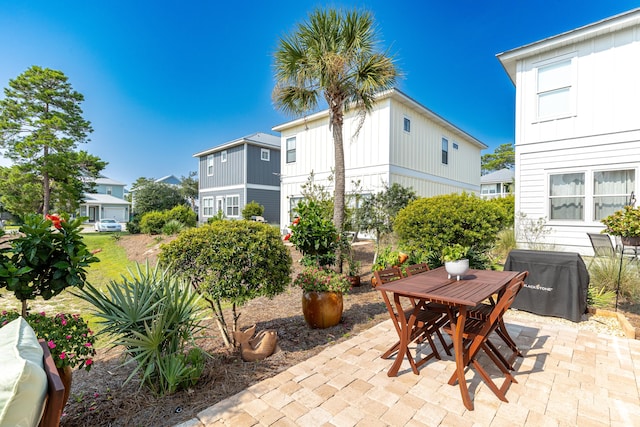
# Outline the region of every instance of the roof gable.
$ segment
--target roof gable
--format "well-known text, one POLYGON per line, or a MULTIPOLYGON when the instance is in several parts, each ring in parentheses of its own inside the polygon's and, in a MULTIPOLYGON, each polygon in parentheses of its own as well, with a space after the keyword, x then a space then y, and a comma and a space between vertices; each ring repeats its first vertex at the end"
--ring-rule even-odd
POLYGON ((200 157, 241 145, 248 144, 262 147, 270 149, 280 150, 280 137, 270 134, 258 132, 220 145, 194 154, 192 157, 200 157))
POLYGON ((595 38, 601 35, 622 30, 631 26, 640 25, 640 7, 632 10, 563 33, 535 42, 497 54, 496 56, 514 84, 516 81, 516 65, 519 60, 543 53, 564 46, 573 44, 595 38))

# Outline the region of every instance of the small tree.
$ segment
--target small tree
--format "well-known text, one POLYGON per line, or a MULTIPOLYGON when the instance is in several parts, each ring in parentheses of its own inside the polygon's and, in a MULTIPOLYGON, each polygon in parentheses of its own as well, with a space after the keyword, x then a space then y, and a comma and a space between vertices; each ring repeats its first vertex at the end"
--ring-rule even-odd
POLYGON ((292 231, 288 238, 291 243, 303 254, 303 259, 307 264, 320 266, 333 265, 336 260, 336 251, 338 247, 339 240, 337 231, 331 220, 326 217, 326 212, 321 205, 314 201, 306 200, 299 202, 296 208, 297 217, 292 225, 292 231))
POLYGON ((365 200, 359 212, 359 229, 366 231, 371 231, 375 233, 376 241, 376 257, 379 251, 379 247, 382 236, 392 232, 395 218, 399 211, 416 199, 416 194, 412 189, 401 186, 400 184, 395 183, 390 186, 385 185, 384 190, 365 200))
POLYGON ((215 319, 225 344, 230 347, 233 341, 231 331, 238 331, 238 319, 240 314, 236 309, 251 299, 261 296, 272 297, 284 291, 290 282, 291 258, 276 229, 268 225, 251 221, 241 220, 237 221, 217 221, 198 228, 184 231, 175 240, 163 246, 159 258, 160 263, 190 282, 195 289, 209 304, 215 315, 215 319), (224 302, 230 302, 233 315, 233 323, 230 329, 224 316, 222 306, 224 302))
POLYGON ((187 177, 183 176, 180 178, 181 182, 179 187, 182 195, 187 201, 190 205, 191 209, 195 211, 199 193, 199 184, 196 171, 190 171, 187 177))
POLYGON ((80 217, 72 221, 52 216, 47 219, 33 214, 24 218, 24 223, 20 228, 21 237, 11 241, 11 256, 0 259, 0 288, 5 287, 14 293, 17 299, 22 302, 22 315, 26 317, 27 301, 39 297, 48 300, 57 295, 70 286, 82 287, 86 281, 86 269, 90 263, 100 261, 89 252, 80 235, 81 225, 86 218, 80 217))
POLYGON ((162 211, 169 210, 177 206, 188 204, 182 195, 180 189, 174 186, 163 183, 156 183, 145 179, 141 183, 134 186, 134 193, 133 197, 134 209, 135 214, 140 216, 148 212, 155 211, 162 211))
POLYGON ((247 203, 242 211, 242 217, 246 220, 251 220, 253 216, 263 216, 264 212, 264 208, 265 207, 254 201, 249 202, 251 203, 247 203))

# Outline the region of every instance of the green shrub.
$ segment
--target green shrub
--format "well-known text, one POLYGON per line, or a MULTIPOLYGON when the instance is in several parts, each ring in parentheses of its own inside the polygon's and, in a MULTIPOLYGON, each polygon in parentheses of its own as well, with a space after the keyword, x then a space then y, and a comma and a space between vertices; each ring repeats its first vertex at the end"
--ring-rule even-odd
POLYGON ((130 277, 123 276, 120 282, 110 281, 105 293, 88 284, 76 296, 92 304, 99 324, 103 327, 99 334, 109 335, 113 347, 122 346, 135 364, 135 368, 127 379, 127 382, 137 374, 141 375, 141 386, 145 385, 159 395, 169 394, 195 384, 202 372, 204 365, 201 350, 190 347, 197 333, 202 330, 202 310, 198 303, 199 297, 189 286, 167 272, 158 268, 150 269, 147 263, 145 270, 136 265, 136 272, 129 270, 130 277))
POLYGON ((280 237, 279 230, 266 224, 243 220, 235 221, 217 221, 200 227, 184 230, 175 240, 162 246, 159 256, 160 263, 193 285, 209 304, 215 315, 215 319, 226 345, 230 346, 232 342, 231 330, 237 330, 237 307, 254 298, 261 296, 272 297, 284 291, 290 282, 291 257, 280 237), (233 319, 233 323, 226 322, 222 306, 223 302, 230 302, 233 319))
POLYGON ((494 244, 498 231, 504 228, 508 221, 504 208, 473 195, 464 193, 437 196, 429 198, 423 198, 413 201, 398 213, 394 225, 394 229, 399 238, 399 246, 424 257, 433 257, 430 253, 441 254, 443 248, 456 243, 471 248, 469 258, 471 267, 478 268, 485 266, 488 259, 485 254, 494 244))
POLYGON ((242 217, 247 220, 251 220, 253 216, 263 216, 264 212, 264 207, 255 201, 251 201, 250 203, 247 203, 242 211, 242 217))
POLYGON ((183 223, 175 219, 173 219, 166 222, 162 228, 162 233, 166 235, 173 235, 177 234, 185 228, 183 223))
POLYGON ((137 214, 131 218, 131 220, 126 223, 126 227, 127 231, 131 234, 137 234, 141 233, 140 222, 140 218, 137 214))
POLYGON ((335 263, 336 252, 338 243, 338 234, 333 222, 325 217, 326 213, 322 205, 313 201, 305 200, 298 203, 296 210, 298 217, 293 221, 291 233, 288 238, 291 243, 302 253, 308 264, 315 264, 319 266, 330 265, 335 263))
POLYGON ((615 291, 607 289, 606 287, 597 288, 591 285, 588 287, 587 298, 587 303, 589 307, 604 308, 610 308, 615 305, 616 293, 615 291))
POLYGON ((596 257, 589 264, 588 268, 590 279, 590 285, 596 289, 600 290, 604 289, 615 292, 618 287, 618 275, 620 274, 619 292, 621 297, 634 301, 640 300, 640 277, 637 263, 624 258, 620 266, 620 257, 596 257))
POLYGON ((498 232, 496 241, 493 250, 494 255, 502 259, 506 258, 510 251, 517 248, 517 244, 515 232, 513 228, 506 228, 498 232))
POLYGON ((166 212, 166 222, 173 220, 175 220, 187 227, 195 227, 197 223, 197 214, 189 207, 185 205, 179 205, 166 212))
POLYGON ((513 227, 514 223, 515 215, 515 195, 509 195, 504 197, 491 199, 489 202, 500 207, 504 210, 505 214, 505 227, 513 227))
POLYGON ((159 212, 161 211, 153 211, 144 214, 140 221, 140 228, 142 233, 149 234, 158 234, 162 233, 162 229, 167 221, 168 219, 167 211, 159 212))
POLYGON ((207 224, 210 224, 216 222, 221 221, 225 219, 224 212, 223 214, 222 210, 219 210, 213 217, 209 217, 207 220, 207 224))

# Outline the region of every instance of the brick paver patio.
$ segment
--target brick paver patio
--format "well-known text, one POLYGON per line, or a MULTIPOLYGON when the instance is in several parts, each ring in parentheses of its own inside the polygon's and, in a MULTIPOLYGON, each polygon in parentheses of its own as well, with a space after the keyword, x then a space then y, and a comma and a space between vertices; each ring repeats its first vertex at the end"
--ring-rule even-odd
POLYGON ((640 426, 640 341, 580 330, 536 317, 535 321, 512 318, 507 314, 506 319, 509 330, 525 356, 516 362, 515 378, 519 383, 511 385, 506 394, 509 403, 500 401, 473 370, 468 370, 466 378, 476 410, 468 411, 463 405, 458 386, 449 386, 447 382, 455 367, 453 359, 443 354, 443 361, 432 359, 421 368, 419 376, 413 375, 406 359, 397 378, 389 378, 386 373, 392 362, 378 357, 397 336, 390 321, 384 322, 348 340, 330 347, 319 354, 200 412, 198 417, 183 423, 178 427, 225 426, 454 426, 625 426, 640 426))

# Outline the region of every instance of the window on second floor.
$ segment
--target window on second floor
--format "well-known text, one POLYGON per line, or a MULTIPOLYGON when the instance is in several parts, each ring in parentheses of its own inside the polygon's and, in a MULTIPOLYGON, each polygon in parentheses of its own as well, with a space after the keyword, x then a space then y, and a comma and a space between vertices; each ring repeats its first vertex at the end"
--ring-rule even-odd
POLYGON ((292 163, 296 161, 296 137, 286 138, 286 163, 292 163))
POLYGON ((207 156, 206 162, 207 174, 208 176, 212 176, 214 172, 214 158, 213 154, 211 154, 207 156))
POLYGON ((268 149, 261 149, 261 160, 266 161, 270 161, 270 150, 268 149))
POLYGON ((442 140, 442 164, 448 164, 448 152, 449 150, 448 145, 448 141, 447 139, 443 137, 442 140))
POLYGON ((409 118, 405 117, 404 116, 403 130, 406 132, 410 132, 411 122, 409 118))
POLYGON ((227 162, 227 151, 225 150, 224 149, 221 153, 221 163, 227 162))
POLYGON ((574 90, 573 85, 574 78, 571 58, 565 59, 537 67, 537 78, 536 82, 537 98, 537 119, 543 119, 566 116, 572 113, 574 107, 572 99, 574 90))
POLYGON ((111 186, 107 186, 109 187, 106 187, 106 194, 108 195, 112 195, 113 190, 111 186))

